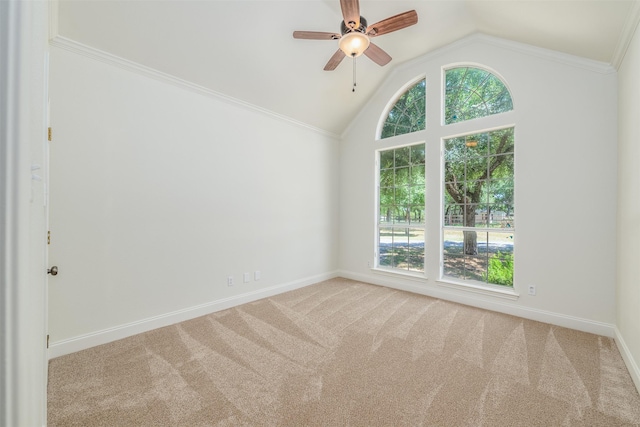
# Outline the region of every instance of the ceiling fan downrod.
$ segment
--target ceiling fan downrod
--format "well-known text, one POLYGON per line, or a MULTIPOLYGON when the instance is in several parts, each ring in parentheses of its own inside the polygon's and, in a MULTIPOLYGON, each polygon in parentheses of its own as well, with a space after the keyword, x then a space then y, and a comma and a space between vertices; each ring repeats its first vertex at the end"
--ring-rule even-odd
POLYGON ((353 85, 352 92, 355 92, 356 84, 356 54, 354 53, 352 53, 353 63, 353 85))

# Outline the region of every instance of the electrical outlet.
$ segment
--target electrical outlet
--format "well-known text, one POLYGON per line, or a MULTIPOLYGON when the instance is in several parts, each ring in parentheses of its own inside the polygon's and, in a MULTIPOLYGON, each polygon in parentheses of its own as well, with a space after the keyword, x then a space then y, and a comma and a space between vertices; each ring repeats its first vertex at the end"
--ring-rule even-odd
POLYGON ((535 296, 536 294, 536 287, 532 285, 531 284, 528 288, 528 294, 532 296, 535 296))
POLYGON ((234 284, 234 280, 233 276, 228 276, 227 281, 227 285, 229 286, 233 286, 234 284))
POLYGON ((250 276, 251 276, 249 272, 245 272, 243 275, 243 282, 246 283, 250 282, 250 276))
POLYGON ((261 272, 259 270, 254 272, 254 280, 256 281, 260 280, 261 276, 261 272))

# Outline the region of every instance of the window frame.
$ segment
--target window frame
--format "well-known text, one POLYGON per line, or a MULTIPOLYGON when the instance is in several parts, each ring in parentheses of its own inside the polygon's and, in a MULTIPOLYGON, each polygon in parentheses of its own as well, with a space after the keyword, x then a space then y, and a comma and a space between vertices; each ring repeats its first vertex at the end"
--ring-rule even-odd
MULTIPOLYGON (((460 280, 444 275, 444 239, 445 221, 444 202, 446 189, 444 188, 445 160, 445 141, 452 138, 467 136, 509 128, 514 128, 514 170, 513 179, 515 188, 516 172, 515 158, 516 150, 516 125, 511 118, 516 108, 516 102, 513 97, 513 93, 507 81, 500 73, 485 65, 469 62, 461 62, 441 66, 440 109, 440 122, 442 132, 440 136, 439 193, 439 273, 436 282, 439 286, 508 299, 515 300, 519 298, 519 294, 516 289, 516 275, 514 266, 514 277, 512 287, 471 280, 460 280), (487 72, 499 79, 508 92, 511 99, 511 109, 507 111, 450 123, 446 123, 446 72, 456 68, 476 68, 487 72)), ((514 246, 513 253, 515 258, 515 247, 516 235, 514 226, 513 233, 514 246)), ((479 230, 474 227, 474 231, 485 231, 479 230)))
POLYGON ((427 184, 426 177, 427 166, 426 141, 417 141, 379 148, 375 150, 375 223, 374 246, 374 264, 372 269, 382 273, 394 275, 401 275, 414 278, 423 279, 427 277, 427 264, 426 249, 427 243, 426 190, 427 184), (381 187, 380 183, 381 177, 381 154, 388 151, 417 146, 423 145, 425 154, 424 167, 424 196, 423 211, 425 216, 423 222, 405 224, 399 223, 383 224, 380 220, 380 211, 381 207, 380 193, 381 187), (422 271, 400 269, 392 266, 381 265, 380 260, 380 234, 381 228, 400 229, 412 229, 421 230, 423 237, 422 271))
POLYGON ((441 97, 440 108, 441 106, 440 119, 440 124, 444 127, 451 127, 459 125, 463 123, 468 123, 485 119, 489 117, 495 117, 515 111, 515 101, 512 95, 512 91, 504 77, 499 73, 491 68, 481 64, 475 63, 465 62, 446 65, 441 67, 441 86, 440 91, 441 97), (450 123, 446 123, 446 75, 447 71, 457 68, 474 68, 482 70, 495 76, 502 84, 510 95, 512 108, 509 110, 501 112, 454 122, 450 123))
MULTIPOLYGON (((445 265, 445 252, 444 247, 446 231, 474 231, 478 233, 508 233, 513 234, 513 248, 512 253, 515 259, 516 224, 509 227, 496 227, 462 226, 446 225, 445 210, 445 199, 447 191, 445 187, 445 171, 446 150, 445 145, 448 140, 486 133, 497 132, 508 129, 513 129, 514 144, 512 154, 514 158, 514 170, 512 179, 515 187, 515 180, 516 124, 506 124, 502 126, 483 129, 479 127, 462 134, 456 134, 449 136, 445 136, 440 139, 440 191, 439 195, 440 202, 439 206, 440 216, 439 232, 440 236, 439 253, 439 267, 438 284, 460 289, 467 289, 486 294, 493 294, 510 299, 516 299, 518 295, 515 289, 515 270, 513 282, 511 286, 495 284, 472 279, 462 279, 444 275, 445 265)), ((488 266, 486 272, 488 273, 488 266)))
MULTIPOLYGON (((443 263, 444 187, 444 141, 449 138, 507 128, 514 128, 514 139, 517 126, 516 100, 507 80, 500 73, 488 66, 472 62, 449 62, 409 80, 389 98, 378 121, 374 140, 377 146, 374 151, 374 207, 373 261, 366 263, 373 273, 415 282, 417 286, 428 284, 445 292, 452 290, 480 294, 484 296, 517 301, 520 295, 514 268, 514 277, 513 286, 496 285, 484 282, 473 283, 452 280, 442 275, 443 263), (380 202, 379 198, 380 172, 380 152, 420 143, 425 144, 425 210, 424 233, 424 272, 418 273, 379 266, 379 252, 380 202), (458 122, 445 124, 445 115, 446 71, 460 67, 480 69, 490 73, 502 82, 511 98, 511 110, 458 122), (380 138, 389 113, 403 94, 422 79, 425 79, 425 130, 383 138, 380 138), (434 90, 432 82, 438 82, 441 88, 434 90), (430 80, 431 86, 427 87, 430 80)), ((517 173, 515 161, 516 149, 514 145, 514 188, 517 173)), ((514 212, 517 207, 515 198, 513 204, 514 212)))
POLYGON ((428 84, 426 74, 423 74, 413 79, 410 80, 395 92, 385 106, 378 122, 375 137, 375 141, 380 141, 391 140, 391 139, 420 132, 424 132, 428 128, 427 115, 428 108, 427 107, 428 84), (424 129, 402 134, 399 134, 384 138, 382 136, 384 130, 384 126, 389 115, 401 97, 410 89, 419 83, 424 80, 425 82, 425 120, 424 129))

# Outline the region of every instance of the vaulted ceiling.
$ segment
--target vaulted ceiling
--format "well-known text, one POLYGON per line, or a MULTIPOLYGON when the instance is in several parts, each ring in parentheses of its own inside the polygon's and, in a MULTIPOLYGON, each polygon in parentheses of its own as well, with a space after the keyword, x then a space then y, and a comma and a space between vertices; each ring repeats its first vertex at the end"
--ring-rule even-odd
POLYGON ((219 93, 336 135, 341 134, 384 79, 396 66, 475 33, 481 33, 614 65, 624 51, 626 40, 637 24, 638 2, 617 0, 502 0, 426 0, 404 1, 360 0, 360 11, 370 24, 411 9, 417 10, 418 24, 377 38, 374 42, 394 58, 387 66, 380 67, 364 56, 357 59, 357 91, 352 93, 352 60, 346 59, 332 72, 323 71, 323 67, 337 49, 337 41, 299 40, 292 37, 293 30, 340 32, 342 17, 339 0, 198 0, 126 0, 58 0, 58 35, 160 71, 219 93))

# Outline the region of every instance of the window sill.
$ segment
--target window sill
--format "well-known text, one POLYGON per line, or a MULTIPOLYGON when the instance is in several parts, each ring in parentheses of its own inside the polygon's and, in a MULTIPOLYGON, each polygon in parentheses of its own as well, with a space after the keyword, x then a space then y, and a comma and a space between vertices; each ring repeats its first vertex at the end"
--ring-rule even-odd
POLYGON ((424 273, 404 271, 391 269, 387 269, 376 267, 371 269, 371 271, 377 274, 380 274, 392 277, 400 277, 424 283, 428 279, 424 273))
MULTIPOLYGON (((512 288, 496 285, 485 284, 480 282, 458 282, 450 280, 441 280, 436 281, 437 286, 469 292, 511 300, 515 301, 519 299, 520 294, 512 288)), ((422 273, 403 271, 376 267, 370 269, 374 273, 397 278, 399 277, 425 284, 427 280, 427 276, 422 273)))
POLYGON ((496 285, 492 285, 469 282, 460 282, 440 280, 436 282, 438 286, 454 289, 462 290, 470 292, 512 300, 517 300, 520 295, 512 288, 496 285))

